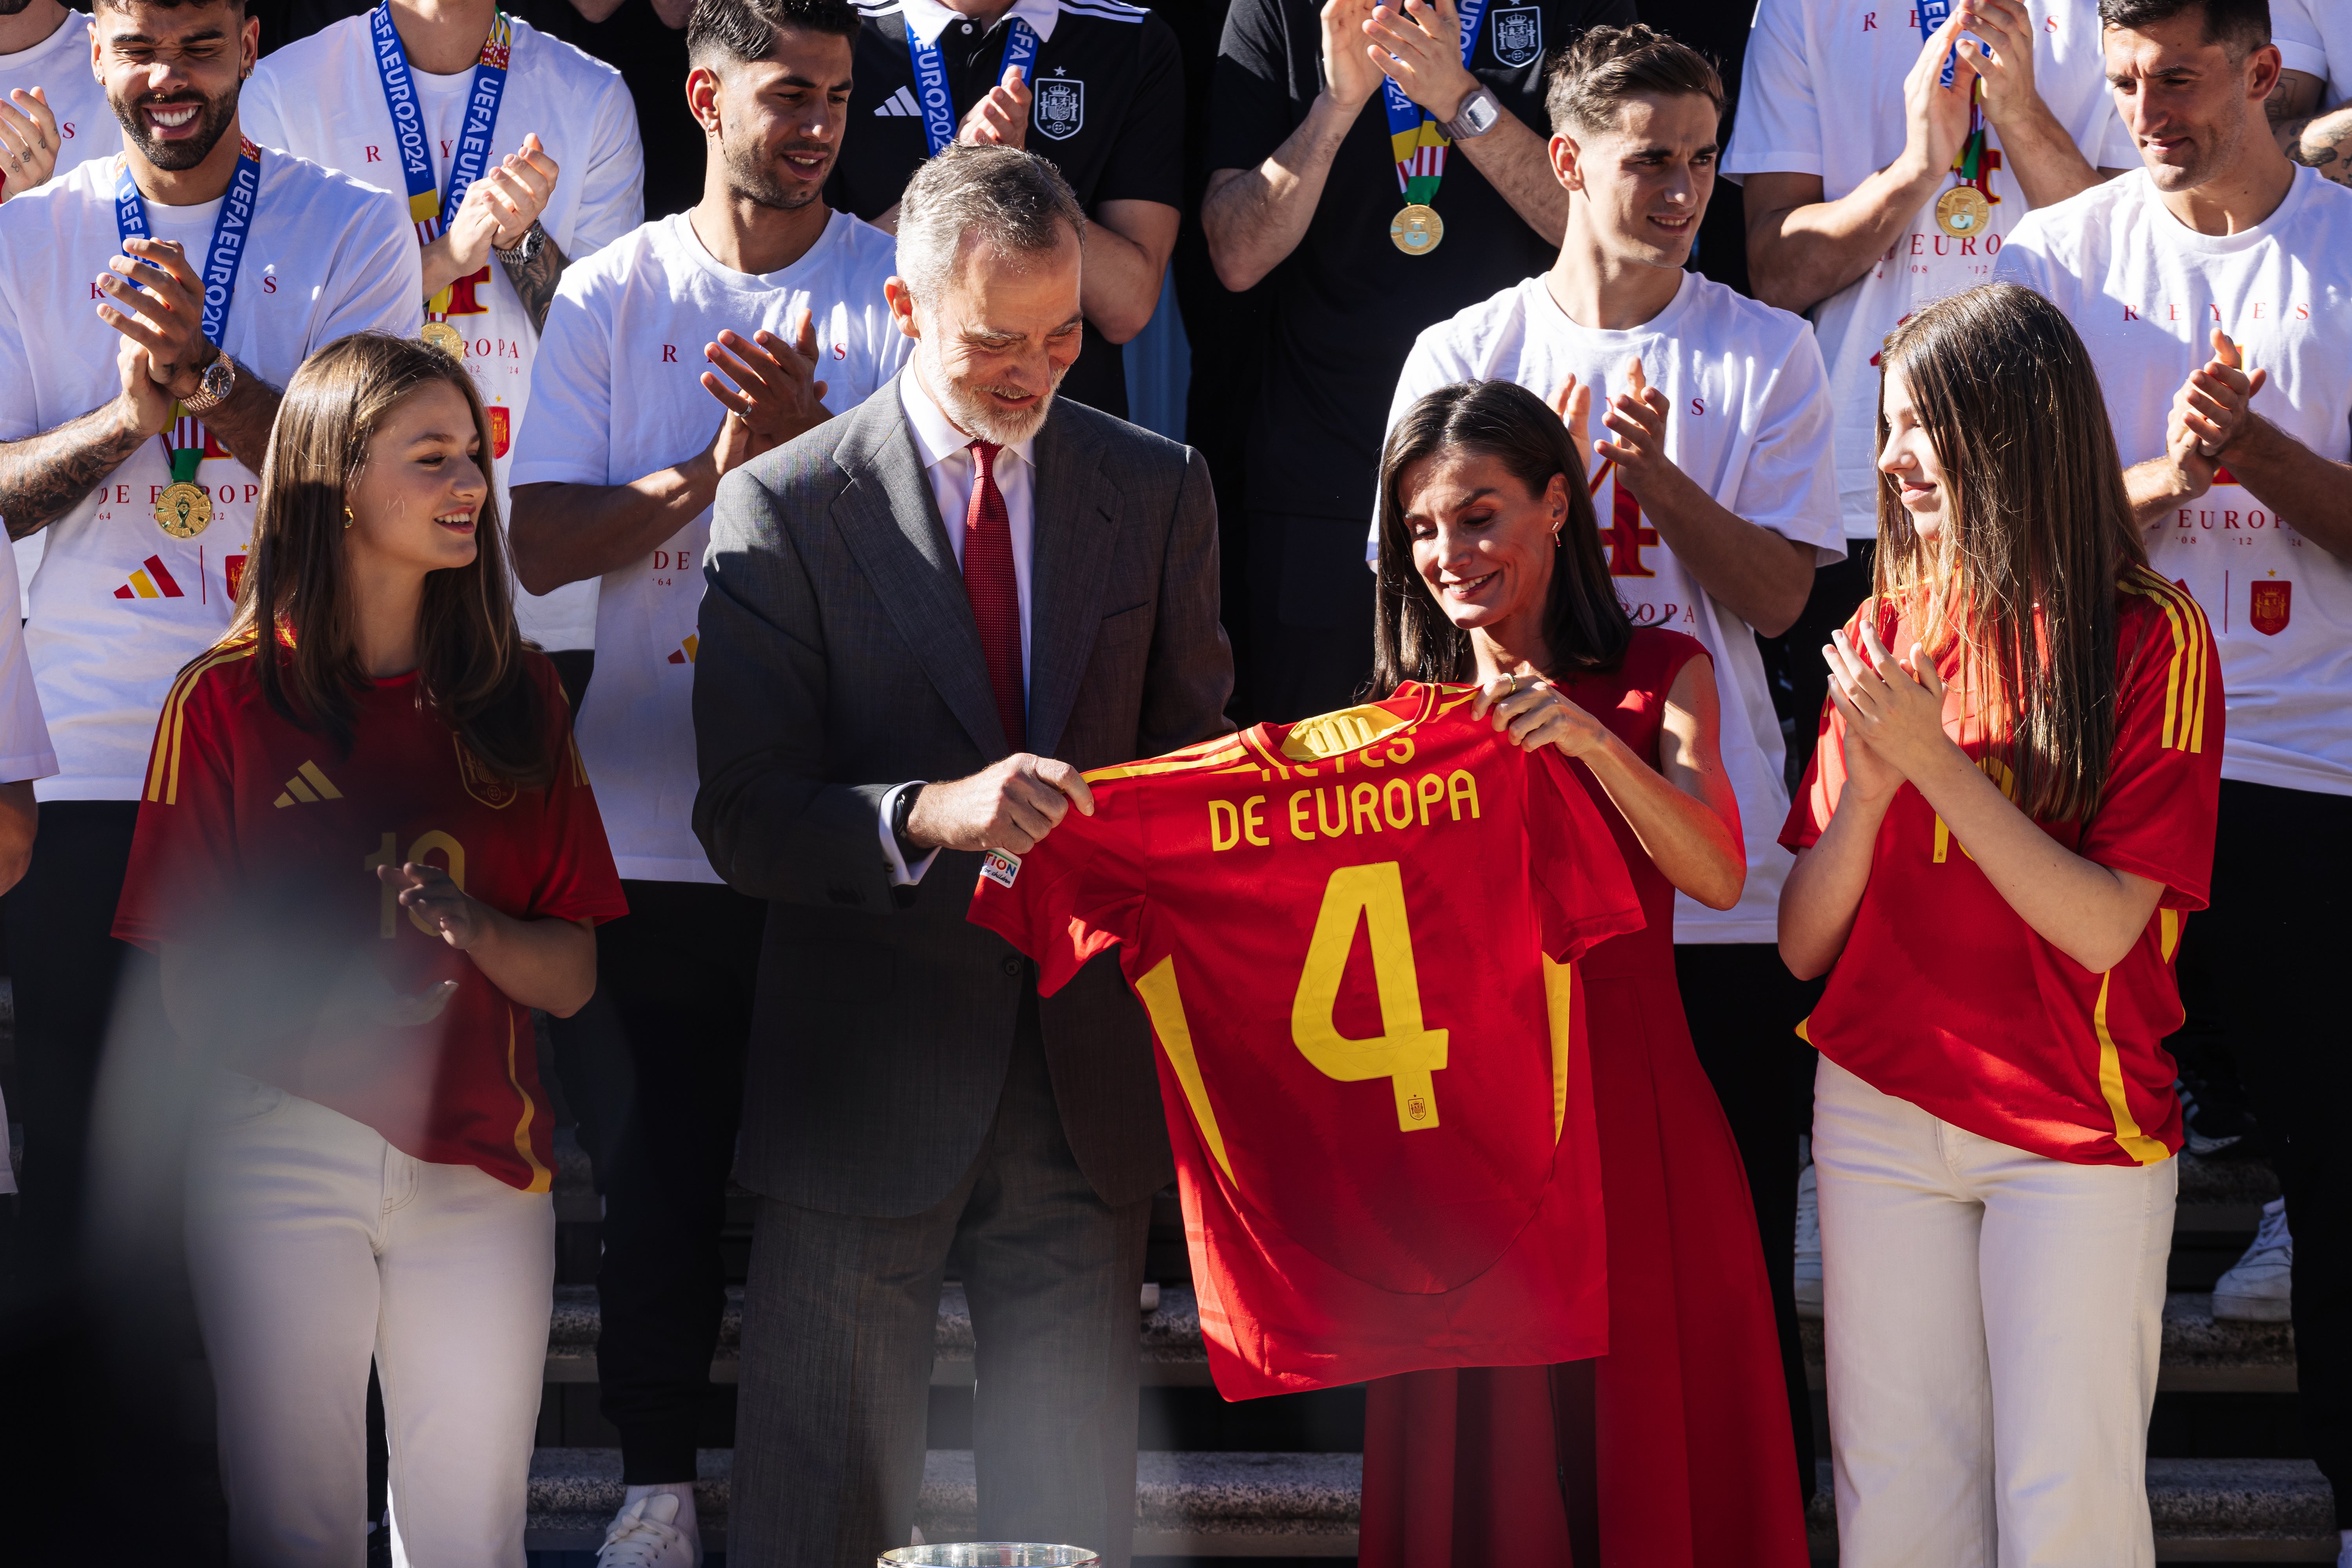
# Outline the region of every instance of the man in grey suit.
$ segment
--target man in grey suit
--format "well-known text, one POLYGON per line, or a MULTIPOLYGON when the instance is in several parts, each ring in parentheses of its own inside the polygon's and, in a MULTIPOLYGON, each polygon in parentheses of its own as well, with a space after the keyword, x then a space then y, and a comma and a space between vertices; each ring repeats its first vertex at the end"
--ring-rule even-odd
POLYGON ((978 1346, 973 1433, 982 1537, 1077 1543, 1124 1568, 1133 1536, 1139 1303, 1150 1195, 1171 1177, 1147 1024, 1108 956, 1042 1002, 1033 964, 964 915, 984 850, 1025 853, 1071 809, 1093 809, 1080 770, 1161 752, 1224 731, 1231 654, 1219 623, 1214 504, 1199 454, 1053 395, 1080 345, 1083 213, 1049 163, 1013 148, 955 146, 923 166, 905 192, 889 300, 915 348, 907 370, 862 405, 730 475, 718 491, 693 698, 700 779, 694 826, 722 877, 769 904, 738 1172, 761 1195, 747 1292, 730 1563, 859 1568, 908 1538, 924 1466, 927 1391, 940 1284, 952 1267, 967 1287, 978 1346))

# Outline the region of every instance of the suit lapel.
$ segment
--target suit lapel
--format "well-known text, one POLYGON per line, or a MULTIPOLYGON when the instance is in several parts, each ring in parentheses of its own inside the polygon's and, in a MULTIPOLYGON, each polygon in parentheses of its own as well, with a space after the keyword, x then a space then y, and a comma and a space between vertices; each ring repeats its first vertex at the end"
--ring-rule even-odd
POLYGON ((1001 757, 1010 751, 996 710, 969 597, 894 383, 868 400, 852 417, 860 423, 839 453, 849 484, 832 504, 835 521, 898 631, 941 696, 984 756, 1001 757))
POLYGON ((1101 475, 1102 448, 1077 423, 1049 417, 1035 445, 1028 727, 1030 748, 1040 755, 1053 755, 1071 712, 1101 622, 1101 597, 1115 550, 1118 497, 1101 475))

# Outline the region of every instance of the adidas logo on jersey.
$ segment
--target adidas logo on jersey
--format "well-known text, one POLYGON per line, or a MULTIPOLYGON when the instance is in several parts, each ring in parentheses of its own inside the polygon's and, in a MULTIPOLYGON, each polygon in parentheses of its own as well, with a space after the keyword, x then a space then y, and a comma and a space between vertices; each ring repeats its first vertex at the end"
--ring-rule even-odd
POLYGON ((159 555, 151 555, 129 575, 126 582, 113 591, 113 597, 120 600, 169 598, 184 597, 184 592, 163 564, 159 555))
POLYGON ((343 795, 313 762, 306 761, 286 783, 286 789, 272 803, 277 808, 285 808, 297 803, 314 804, 321 800, 340 800, 343 795))
POLYGON ((689 633, 683 640, 679 647, 672 651, 667 657, 667 662, 673 664, 691 664, 695 662, 698 647, 698 635, 689 633))
POLYGON ((894 95, 878 105, 875 112, 877 117, 920 117, 921 110, 910 86, 902 85, 894 95))

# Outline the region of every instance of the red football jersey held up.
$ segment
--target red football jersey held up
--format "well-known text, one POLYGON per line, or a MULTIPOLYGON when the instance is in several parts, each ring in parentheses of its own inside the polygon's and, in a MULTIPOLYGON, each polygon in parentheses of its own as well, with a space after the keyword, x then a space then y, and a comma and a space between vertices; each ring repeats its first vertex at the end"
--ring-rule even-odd
POLYGON ((1542 1363, 1592 1357, 1607 1349, 1603 1235, 1576 958, 1643 921, 1612 835, 1555 748, 1526 753, 1468 711, 1472 689, 1406 683, 1387 701, 1228 736, 1155 760, 1089 773, 1097 815, 1070 814, 1029 856, 990 858, 970 914, 1037 960, 1048 995, 1111 944, 1150 1018, 1211 1365, 1219 1390, 1231 1399, 1319 1387, 1429 1367, 1542 1363))
MULTIPOLYGON (((2163 885, 2158 906, 2134 946, 2111 971, 2092 973, 2039 934, 2013 910, 1915 785, 1898 786, 1878 831, 1869 879, 1821 1002, 1799 1031, 1819 1051, 1871 1085, 1967 1131, 2049 1158, 2077 1163, 2151 1164, 2178 1152, 2183 1137, 2174 1062, 2161 1043, 2184 1019, 2172 963, 2188 912, 2206 907, 2218 818, 2224 716, 2220 667, 2210 624, 2191 595, 2144 569, 2130 569, 2120 585, 2115 733, 2105 794, 2087 821, 2036 824, 2072 854, 2163 885)), ((1779 841, 1792 851, 1811 847, 1827 829, 1843 789, 1843 719, 1826 706, 1818 749, 1779 841)), ((2009 795, 2013 784, 1960 683, 1961 648, 1953 637, 1933 658, 1946 688, 1944 729, 2009 795)), ((1876 601, 1874 626, 1885 647, 1906 650, 1920 638, 1913 600, 1876 601)), ((1855 642, 1868 602, 1846 627, 1855 642)))
POLYGON ((160 717, 113 935, 139 945, 217 946, 226 936, 272 945, 286 986, 320 981, 282 1010, 257 997, 255 1016, 285 1026, 229 1042, 229 1068, 353 1118, 418 1160, 475 1165, 518 1189, 539 1194, 551 1187, 551 1109, 538 1079, 530 1016, 377 881, 375 867, 413 862, 438 865, 470 896, 514 918, 604 921, 627 912, 600 817, 569 731, 567 705, 551 663, 525 654, 546 715, 556 776, 543 788, 521 789, 487 772, 436 712, 417 700, 415 674, 374 681, 357 694, 352 750, 346 757, 323 731, 300 729, 269 707, 254 675, 256 643, 250 636, 222 645, 190 665, 172 688, 160 717), (357 985, 383 997, 415 995, 446 979, 458 989, 427 1024, 309 1026, 324 997, 357 985))

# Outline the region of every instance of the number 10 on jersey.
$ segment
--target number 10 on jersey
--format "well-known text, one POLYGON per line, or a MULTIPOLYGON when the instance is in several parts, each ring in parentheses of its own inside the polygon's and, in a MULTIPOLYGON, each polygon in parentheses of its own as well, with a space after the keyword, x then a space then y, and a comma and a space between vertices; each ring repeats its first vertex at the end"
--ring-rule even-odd
POLYGON ((1327 885, 1293 1004, 1293 1042, 1311 1064, 1328 1078, 1346 1082, 1384 1078, 1391 1081, 1400 1131, 1432 1130, 1440 1124, 1431 1074, 1446 1067, 1448 1031, 1425 1027, 1399 865, 1392 861, 1335 869, 1327 885), (1340 1034, 1335 1021, 1336 1006, 1360 918, 1367 926, 1383 1032, 1378 1037, 1355 1040, 1340 1034))

